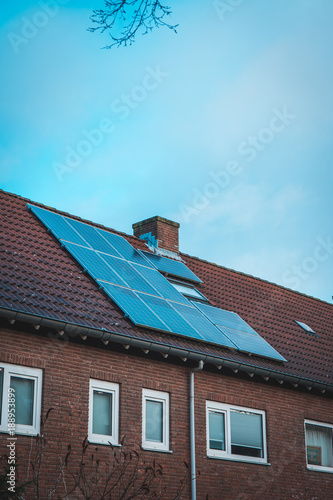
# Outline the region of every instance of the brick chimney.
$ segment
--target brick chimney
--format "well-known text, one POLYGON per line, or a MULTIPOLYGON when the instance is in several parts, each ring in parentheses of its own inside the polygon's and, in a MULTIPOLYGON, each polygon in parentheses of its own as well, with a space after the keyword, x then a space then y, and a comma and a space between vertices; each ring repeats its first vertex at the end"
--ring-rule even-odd
POLYGON ((179 230, 180 224, 176 222, 169 220, 159 216, 155 216, 132 225, 134 233, 136 237, 149 233, 158 240, 158 248, 164 249, 173 252, 178 253, 179 249, 179 230))

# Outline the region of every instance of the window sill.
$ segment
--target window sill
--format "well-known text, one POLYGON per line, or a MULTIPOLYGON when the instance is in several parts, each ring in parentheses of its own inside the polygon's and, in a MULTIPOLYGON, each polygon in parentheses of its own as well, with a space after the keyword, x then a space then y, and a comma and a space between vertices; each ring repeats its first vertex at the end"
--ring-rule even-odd
POLYGON ((116 443, 112 443, 112 442, 110 439, 109 441, 103 440, 104 441, 100 440, 101 441, 97 440, 91 439, 88 438, 88 442, 91 444, 107 446, 117 447, 121 448, 123 446, 120 444, 116 443))
POLYGON ((142 446, 142 450, 147 451, 160 452, 162 453, 173 454, 173 451, 164 449, 151 448, 145 447, 142 446))
POLYGON ((245 458, 236 458, 229 456, 219 456, 207 455, 207 458, 211 459, 224 460, 228 461, 245 463, 257 465, 270 466, 271 464, 263 461, 249 460, 244 457, 245 458))
POLYGON ((333 472, 333 468, 321 466, 309 465, 307 465, 307 469, 311 471, 319 472, 330 473, 332 474, 333 472))
POLYGON ((41 433, 35 429, 30 431, 25 430, 21 430, 21 431, 17 429, 15 431, 12 435, 11 432, 6 429, 1 429, 0 427, 0 433, 2 434, 6 434, 10 436, 8 439, 13 439, 17 436, 27 436, 36 437, 41 433))

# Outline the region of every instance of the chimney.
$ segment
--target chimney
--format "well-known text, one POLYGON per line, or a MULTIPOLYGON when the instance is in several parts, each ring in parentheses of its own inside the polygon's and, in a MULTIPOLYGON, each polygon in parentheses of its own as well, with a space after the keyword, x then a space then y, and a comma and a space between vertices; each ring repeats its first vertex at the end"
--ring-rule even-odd
POLYGON ((153 241, 155 237, 157 241, 158 248, 170 251, 177 254, 179 250, 179 230, 180 224, 176 222, 169 220, 159 216, 155 216, 148 219, 135 223, 132 225, 135 236, 139 238, 143 235, 147 235, 147 240, 153 241))

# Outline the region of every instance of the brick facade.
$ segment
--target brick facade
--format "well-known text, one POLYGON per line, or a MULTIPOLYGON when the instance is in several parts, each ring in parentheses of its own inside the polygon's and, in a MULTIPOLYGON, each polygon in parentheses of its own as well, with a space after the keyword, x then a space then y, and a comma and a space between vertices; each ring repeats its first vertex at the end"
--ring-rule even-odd
MULTIPOLYGON (((205 366, 203 371, 195 374, 196 453, 198 474, 197 483, 197 498, 219 500, 290 500, 303 499, 330 500, 333 489, 333 474, 309 471, 306 467, 304 424, 305 418, 328 422, 332 419, 333 399, 329 396, 287 386, 282 387, 276 382, 266 382, 261 378, 251 378, 247 375, 205 366), (205 403, 207 399, 266 411, 267 431, 268 465, 207 458, 206 441, 205 403)), ((67 445, 71 443, 74 458, 80 451, 81 443, 87 434, 88 418, 89 378, 117 382, 120 386, 120 436, 126 435, 126 441, 132 445, 141 443, 142 410, 141 401, 143 387, 168 392, 170 396, 170 453, 147 451, 142 452, 147 462, 155 460, 163 466, 164 473, 162 482, 167 488, 166 499, 173 499, 185 471, 184 462, 190 463, 189 429, 189 383, 190 369, 196 365, 173 358, 164 359, 161 355, 142 352, 133 348, 126 350, 122 347, 91 340, 52 340, 53 336, 47 330, 36 333, 20 331, 13 326, 8 328, 4 321, 0 333, 0 361, 34 367, 43 367, 42 416, 48 409, 53 408, 44 430, 46 440, 45 457, 41 470, 41 490, 48 492, 55 480, 58 469, 58 455, 66 453, 67 445)), ((17 445, 20 466, 24 471, 36 441, 35 437, 18 436, 17 445)), ((0 454, 5 454, 8 436, 0 433, 0 454)), ((190 500, 190 485, 189 480, 181 498, 190 500)), ((95 445, 102 457, 107 446, 95 445)))

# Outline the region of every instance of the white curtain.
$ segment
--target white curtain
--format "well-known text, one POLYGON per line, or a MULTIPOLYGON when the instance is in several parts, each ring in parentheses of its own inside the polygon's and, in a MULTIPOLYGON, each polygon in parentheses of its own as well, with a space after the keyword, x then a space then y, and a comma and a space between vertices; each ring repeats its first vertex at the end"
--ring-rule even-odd
POLYGON ((318 458, 321 454, 321 463, 317 464, 326 467, 333 467, 333 437, 332 428, 311 424, 306 424, 306 438, 307 446, 310 447, 318 448, 319 451, 318 458))

